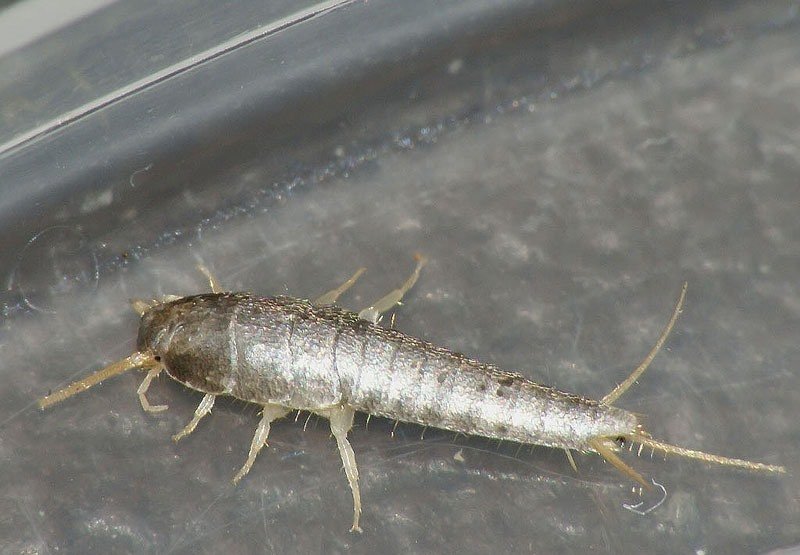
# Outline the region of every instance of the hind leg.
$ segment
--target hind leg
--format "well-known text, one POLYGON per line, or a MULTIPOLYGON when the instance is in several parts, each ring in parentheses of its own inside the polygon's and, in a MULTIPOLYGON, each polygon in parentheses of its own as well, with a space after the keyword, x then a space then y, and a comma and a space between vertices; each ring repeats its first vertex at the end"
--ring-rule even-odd
POLYGON ((358 470, 353 450, 347 438, 348 433, 352 427, 355 411, 348 407, 337 407, 330 409, 315 411, 319 415, 329 419, 332 433, 337 441, 337 445, 353 497, 354 507, 353 523, 350 532, 362 532, 359 523, 362 510, 361 505, 358 470))
POLYGON ((404 295, 413 287, 417 280, 421 270, 427 264, 427 259, 423 256, 419 254, 415 254, 416 266, 412 273, 401 286, 383 297, 370 306, 364 309, 359 312, 359 317, 377 324, 381 317, 381 315, 395 306, 400 303, 404 295))

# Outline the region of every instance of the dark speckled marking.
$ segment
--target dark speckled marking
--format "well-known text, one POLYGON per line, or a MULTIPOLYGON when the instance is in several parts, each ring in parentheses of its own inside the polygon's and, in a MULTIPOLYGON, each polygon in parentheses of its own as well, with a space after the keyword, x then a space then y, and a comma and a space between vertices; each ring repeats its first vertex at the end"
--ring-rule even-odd
POLYGON ((503 386, 511 386, 514 382, 514 376, 508 375, 504 376, 503 376, 498 379, 498 384, 502 385, 503 386))

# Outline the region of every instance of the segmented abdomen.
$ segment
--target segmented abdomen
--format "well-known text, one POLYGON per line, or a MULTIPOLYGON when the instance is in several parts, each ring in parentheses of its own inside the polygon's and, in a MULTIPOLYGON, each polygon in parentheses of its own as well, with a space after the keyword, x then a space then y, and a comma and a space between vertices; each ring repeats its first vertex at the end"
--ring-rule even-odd
POLYGON ((168 371, 178 380, 205 392, 230 394, 245 401, 278 404, 291 408, 314 410, 341 403, 366 413, 470 434, 552 446, 584 449, 590 437, 624 435, 634 430, 637 418, 631 413, 533 383, 518 374, 509 373, 394 330, 374 325, 352 313, 333 306, 318 306, 290 297, 260 298, 242 294, 211 294, 185 298, 165 305, 163 322, 172 319, 174 329, 165 357, 168 371))
POLYGON ((585 441, 592 437, 628 433, 636 427, 635 416, 619 409, 601 405, 595 401, 538 385, 518 374, 501 371, 497 368, 395 331, 374 327, 364 333, 364 362, 337 359, 340 373, 355 375, 349 397, 349 404, 360 411, 395 419, 469 434, 528 443, 581 449, 589 446, 585 441))

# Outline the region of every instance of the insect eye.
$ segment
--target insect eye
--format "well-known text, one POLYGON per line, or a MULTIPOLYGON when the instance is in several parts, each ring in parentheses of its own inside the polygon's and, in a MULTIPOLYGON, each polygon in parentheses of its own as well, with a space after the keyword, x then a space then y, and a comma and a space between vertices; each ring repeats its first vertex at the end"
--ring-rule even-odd
POLYGON ((161 360, 161 356, 159 355, 155 355, 154 358, 155 361, 160 362, 161 360))

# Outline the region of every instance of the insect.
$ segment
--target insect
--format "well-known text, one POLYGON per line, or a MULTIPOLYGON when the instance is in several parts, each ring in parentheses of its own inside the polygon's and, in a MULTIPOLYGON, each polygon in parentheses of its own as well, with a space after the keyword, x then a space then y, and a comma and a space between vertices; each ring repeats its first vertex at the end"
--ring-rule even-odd
POLYGON ((119 373, 138 367, 148 372, 137 391, 143 410, 150 412, 166 411, 167 405, 151 405, 145 397, 152 380, 164 370, 172 379, 205 394, 190 421, 173 439, 185 438, 211 410, 218 395, 227 395, 261 405, 262 413, 245 462, 232 480, 236 484, 249 472, 260 450, 265 446, 272 422, 295 410, 309 411, 329 420, 355 504, 351 531, 359 531, 362 508, 355 455, 347 438, 356 412, 497 439, 561 448, 575 469, 571 450, 597 453, 628 477, 650 489, 648 482, 617 455, 621 444, 628 443, 710 463, 776 473, 786 472, 782 466, 730 458, 675 446, 652 438, 643 428, 635 414, 613 406, 617 399, 643 374, 665 342, 680 313, 687 292, 685 283, 668 323, 648 355, 626 379, 600 400, 563 392, 397 331, 379 326, 380 316, 399 303, 416 281, 427 259, 417 254, 414 271, 401 286, 357 314, 338 307, 335 302, 365 272, 363 267, 338 287, 311 302, 289 296, 260 297, 245 293, 225 293, 207 269, 200 267, 208 279, 213 293, 131 302, 141 317, 136 352, 38 401, 42 410, 119 373))

